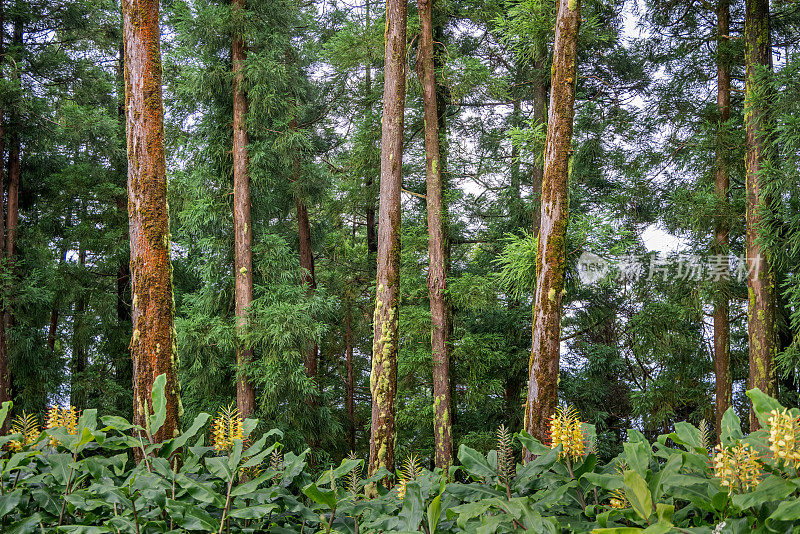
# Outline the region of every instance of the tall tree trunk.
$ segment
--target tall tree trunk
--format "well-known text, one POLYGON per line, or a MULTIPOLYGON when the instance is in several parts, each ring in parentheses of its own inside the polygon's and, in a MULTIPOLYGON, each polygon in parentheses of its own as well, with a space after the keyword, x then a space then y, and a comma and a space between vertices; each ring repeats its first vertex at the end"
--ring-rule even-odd
MULTIPOLYGON (((534 59, 533 110, 532 118, 537 125, 541 124, 546 131, 548 122, 547 111, 548 81, 545 62, 547 53, 545 39, 537 39, 537 53, 534 59)), ((536 159, 533 164, 531 176, 534 198, 533 235, 538 236, 541 224, 541 196, 544 173, 544 165, 536 159)))
MULTIPOLYGON (((768 252, 759 242, 761 237, 767 231, 760 212, 769 202, 764 191, 763 176, 760 175, 768 156, 770 140, 770 123, 766 100, 768 88, 765 77, 772 69, 769 11, 769 0, 747 0, 745 22, 746 57, 745 120, 747 153, 746 158, 746 258, 755 269, 748 275, 749 388, 758 388, 769 394, 774 394, 773 381, 773 363, 776 352, 776 294, 774 274, 768 252)), ((750 431, 757 430, 760 426, 751 406, 750 421, 750 431)))
POLYGON ((417 70, 422 88, 424 112, 427 187, 426 196, 428 232, 429 269, 427 279, 431 316, 431 341, 433 365, 433 389, 435 464, 439 468, 448 469, 452 462, 451 411, 449 364, 449 325, 450 313, 446 295, 447 281, 446 249, 447 237, 447 210, 443 196, 444 191, 440 156, 437 93, 434 65, 434 46, 432 16, 432 0, 417 0, 420 20, 420 31, 417 64, 417 70))
MULTIPOLYGON (((524 428, 541 441, 548 435, 548 419, 556 408, 560 350, 561 307, 564 287, 565 245, 568 220, 568 192, 572 152, 571 143, 573 128, 578 32, 580 20, 580 0, 559 0, 559 4, 556 24, 548 128, 545 152, 545 166, 542 190, 542 213, 537 255, 537 281, 535 291, 531 358, 529 369, 529 383, 524 428)), ((526 450, 526 458, 530 460, 530 452, 526 450)))
MULTIPOLYGON (((370 259, 374 258, 378 248, 376 228, 375 209, 374 180, 371 166, 367 166, 367 175, 365 181, 366 205, 365 209, 366 225, 366 236, 368 255, 370 259)), ((372 103, 371 99, 372 87, 372 77, 370 59, 368 59, 366 64, 365 73, 365 99, 368 107, 367 112, 368 116, 372 118, 372 103)), ((367 0, 365 4, 365 31, 368 31, 370 24, 370 1, 367 0)))
POLYGON ((352 305, 349 293, 346 301, 345 320, 346 384, 346 408, 348 420, 348 444, 351 452, 355 450, 355 425, 354 402, 354 373, 353 350, 352 311, 352 305))
POLYGON ((154 437, 158 441, 178 435, 182 408, 180 400, 180 387, 177 380, 178 359, 173 318, 174 310, 164 143, 162 84, 162 70, 160 57, 159 0, 122 0, 125 65, 127 151, 128 155, 128 211, 130 235, 133 313, 133 334, 130 347, 133 363, 134 424, 145 425, 152 406, 150 401, 153 382, 158 375, 166 374, 166 422, 154 437))
MULTIPOLYGON (((717 6, 717 95, 719 119, 716 154, 715 192, 722 205, 727 205, 730 182, 728 165, 722 132, 725 124, 730 118, 730 64, 727 48, 730 12, 729 0, 719 0, 717 6)), ((715 415, 717 440, 721 439, 721 430, 722 416, 732 402, 732 388, 729 351, 730 342, 728 285, 726 280, 720 280, 714 310, 714 358, 715 380, 715 415)), ((728 223, 724 215, 716 221, 714 248, 714 253, 719 255, 728 253, 729 235, 728 223)))
POLYGON ((376 294, 372 365, 370 381, 372 406, 369 475, 373 474, 381 467, 392 469, 394 464, 395 418, 395 400, 397 385, 397 358, 399 338, 399 317, 401 196, 405 89, 406 3, 402 0, 388 0, 386 14, 384 95, 382 127, 376 294))
MULTIPOLYGON (((86 289, 83 285, 83 281, 86 257, 85 246, 82 242, 79 246, 78 269, 78 275, 82 280, 77 286, 78 295, 75 304, 73 321, 71 365, 70 374, 70 404, 80 410, 86 409, 86 395, 85 388, 82 384, 87 364, 87 356, 84 336, 82 331, 84 327, 84 318, 86 310, 86 289)), ((86 214, 84 209, 84 219, 86 214)))
MULTIPOLYGON (((248 102, 244 87, 244 62, 246 58, 246 46, 241 33, 235 33, 233 37, 232 51, 233 73, 233 183, 234 244, 235 252, 234 274, 235 278, 235 312, 237 320, 237 328, 242 335, 247 326, 249 307, 253 300, 252 241, 251 206, 248 149, 248 136, 246 121, 248 102)), ((242 417, 249 417, 255 410, 255 398, 254 391, 243 369, 252 359, 252 350, 240 339, 237 349, 237 406, 242 417)), ((244 9, 244 0, 233 0, 234 12, 244 9)))
MULTIPOLYGON (((2 105, 0 108, 0 267, 4 267, 5 233, 5 164, 5 123, 2 105)), ((7 345, 5 324, 3 319, 5 304, 0 302, 0 351, 0 403, 11 400, 11 387, 7 345)), ((4 45, 4 20, 4 1, 0 0, 0 77, 4 77, 3 66, 5 56, 4 45)), ((9 425, 5 422, 0 430, 3 434, 7 432, 9 425)))

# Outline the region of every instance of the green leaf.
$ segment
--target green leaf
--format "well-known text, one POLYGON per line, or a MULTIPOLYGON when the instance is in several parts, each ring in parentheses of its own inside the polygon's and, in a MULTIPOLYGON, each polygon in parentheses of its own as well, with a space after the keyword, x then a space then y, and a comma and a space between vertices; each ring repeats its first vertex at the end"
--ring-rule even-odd
POLYGON ((675 423, 675 431, 668 436, 677 443, 684 446, 688 450, 692 449, 697 450, 704 450, 701 434, 700 430, 689 423, 685 422, 675 423))
POLYGON ((401 525, 408 531, 418 531, 424 512, 424 500, 419 482, 415 481, 409 481, 406 485, 406 492, 403 501, 403 505, 397 517, 401 520, 401 525))
POLYGON ((783 500, 796 489, 795 485, 775 475, 770 475, 762 481, 761 481, 753 492, 733 496, 732 501, 734 505, 743 510, 755 507, 767 502, 783 500))
POLYGON ((241 519, 262 519, 268 516, 271 512, 280 508, 277 504, 267 504, 255 505, 244 508, 231 510, 228 515, 232 518, 241 519))
POLYGON ((729 407, 723 415, 721 423, 721 441, 723 445, 727 447, 732 446, 737 442, 743 438, 740 419, 732 407, 729 407))
POLYGON ((152 390, 152 395, 153 415, 148 418, 148 422, 150 435, 155 435, 166 421, 166 398, 165 394, 166 382, 166 374, 161 374, 156 377, 153 383, 152 390))
POLYGON ((38 530, 39 524, 42 520, 42 516, 37 512, 28 517, 27 517, 10 525, 6 532, 9 534, 29 534, 38 530))
POLYGON ((3 425, 6 419, 9 412, 13 406, 13 401, 5 401, 0 408, 0 427, 3 425))
POLYGON ((634 510, 643 520, 647 521, 651 514, 653 509, 652 497, 645 480, 639 473, 631 470, 626 470, 624 474, 624 486, 626 491, 626 495, 634 510))
POLYGON ((194 437, 207 422, 210 417, 208 413, 202 412, 196 416, 192 424, 187 430, 177 437, 169 440, 164 445, 159 454, 164 457, 169 457, 177 450, 185 446, 188 441, 194 437))
POLYGON ((635 534, 642 533, 644 529, 633 527, 616 527, 614 528, 604 528, 594 529, 590 532, 593 534, 635 534))
POLYGON ((582 477, 583 480, 587 480, 592 484, 606 490, 611 491, 622 488, 624 484, 621 476, 617 474, 586 473, 582 477))
POLYGON ((426 515, 427 515, 428 526, 429 534, 435 534, 441 517, 441 499, 444 491, 443 487, 442 490, 431 502, 428 506, 426 515))
POLYGON ((0 518, 5 517, 10 512, 16 509, 19 505, 24 494, 22 489, 17 489, 12 492, 0 496, 0 518))
POLYGON ((623 446, 626 458, 626 462, 629 468, 635 471, 643 477, 646 476, 651 456, 651 446, 647 441, 623 442, 623 446))
POLYGON ((318 487, 314 482, 304 487, 302 492, 312 500, 317 503, 325 506, 332 510, 335 510, 337 503, 337 499, 334 490, 325 490, 318 487))
POLYGON ((670 505, 662 503, 656 503, 656 512, 659 522, 664 523, 671 524, 671 519, 674 512, 674 505, 670 505))
POLYGON ((780 410, 784 407, 775 399, 766 394, 757 388, 746 391, 746 395, 751 399, 753 410, 762 426, 763 427, 768 427, 768 423, 769 413, 773 410, 780 410))
POLYGON ((458 457, 464 469, 471 475, 478 478, 496 476, 496 471, 492 469, 484 456, 477 451, 461 443, 458 454, 458 457))

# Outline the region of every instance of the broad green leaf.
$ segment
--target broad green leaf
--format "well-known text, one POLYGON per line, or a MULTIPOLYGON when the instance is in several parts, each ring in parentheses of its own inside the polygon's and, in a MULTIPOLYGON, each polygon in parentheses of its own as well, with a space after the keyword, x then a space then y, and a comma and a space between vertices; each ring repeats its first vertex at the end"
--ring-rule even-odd
POLYGON ((0 427, 4 424, 9 412, 13 406, 13 401, 4 401, 0 409, 0 427))
POLYGON ((441 501, 444 489, 442 487, 442 491, 432 500, 427 509, 427 517, 429 534, 435 534, 441 517, 441 501))
POLYGON ((615 527, 613 528, 603 528, 595 529, 590 532, 593 534, 638 534, 643 532, 643 529, 634 527, 615 527))
POLYGON ((639 473, 631 470, 626 470, 624 474, 624 484, 626 496, 635 512, 641 517, 641 519, 647 521, 652 513, 653 509, 652 497, 645 480, 639 473))
POLYGON ((16 509, 19 505, 24 495, 23 489, 17 489, 13 491, 0 496, 0 518, 4 518, 8 513, 16 509))
POLYGON ((783 406, 775 399, 766 394, 757 388, 746 391, 746 395, 751 399, 753 410, 762 426, 763 427, 768 427, 768 420, 770 411, 783 409, 783 406))
POLYGON ((202 428, 207 422, 210 417, 208 413, 202 412, 196 416, 192 424, 187 430, 177 437, 169 440, 160 451, 161 456, 169 457, 177 450, 185 446, 188 441, 194 437, 202 428))
POLYGON ((231 510, 229 514, 230 517, 238 519, 259 519, 266 518, 269 514, 275 510, 279 510, 281 508, 276 504, 263 504, 259 505, 255 505, 244 508, 231 510))
POLYGON ((611 491, 621 488, 624 486, 623 480, 621 475, 617 474, 586 473, 581 478, 588 481, 592 484, 606 490, 611 491))
POLYGON ((155 435, 166 421, 166 397, 165 393, 166 383, 166 374, 161 374, 156 377, 153 383, 152 390, 152 395, 153 415, 148 418, 149 429, 150 435, 155 435))
POLYGON ((761 481, 754 491, 747 493, 733 496, 732 501, 734 505, 743 510, 755 507, 767 502, 782 500, 792 493, 797 489, 795 485, 775 475, 770 475, 762 481, 761 481))
POLYGON ((692 449, 697 450, 704 450, 705 448, 702 443, 701 431, 696 427, 686 422, 675 423, 675 431, 668 436, 676 443, 685 446, 688 450, 692 449))
POLYGON ((398 515, 401 522, 401 526, 408 531, 418 531, 421 522, 425 511, 421 488, 418 481, 409 481, 406 485, 406 491, 403 500, 403 505, 398 515))
POLYGON ((721 441, 723 445, 727 447, 735 445, 735 443, 743 438, 740 419, 732 407, 729 407, 723 415, 721 423, 721 441))
POLYGON ((800 520, 800 499, 782 501, 774 512, 767 518, 767 524, 776 521, 796 521, 800 520))
POLYGON ((647 441, 623 442, 623 446, 628 467, 642 476, 646 476, 651 457, 651 445, 647 441))
POLYGON ((37 512, 28 517, 26 517, 10 525, 6 531, 7 534, 29 534, 39 530, 39 524, 42 520, 42 516, 37 512))
POLYGON ((477 451, 461 443, 458 453, 458 457, 464 469, 471 475, 478 478, 496 476, 496 470, 493 470, 484 456, 477 451))
POLYGON ((317 503, 325 506, 332 510, 336 509, 337 503, 337 499, 334 490, 327 490, 319 488, 314 482, 304 487, 302 492, 312 500, 317 503))

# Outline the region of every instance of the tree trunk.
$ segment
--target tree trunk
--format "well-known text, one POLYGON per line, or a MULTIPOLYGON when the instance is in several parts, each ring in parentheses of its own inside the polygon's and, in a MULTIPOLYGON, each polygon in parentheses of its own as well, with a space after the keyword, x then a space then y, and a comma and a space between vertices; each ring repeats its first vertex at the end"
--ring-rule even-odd
MULTIPOLYGON (((370 259, 374 258, 378 248, 376 228, 375 210, 374 181, 371 166, 367 166, 367 175, 365 181, 366 205, 365 211, 366 223, 366 238, 368 255, 370 259)), ((365 73, 365 95, 368 108, 367 111, 371 118, 372 106, 371 96, 372 88, 372 80, 370 60, 368 59, 366 64, 365 73)), ((367 0, 365 4, 365 31, 369 30, 370 22, 370 1, 367 0)))
MULTIPOLYGON (((537 255, 537 281, 535 291, 531 359, 529 369, 529 384, 525 415, 525 429, 535 437, 543 441, 548 433, 548 420, 556 408, 560 349, 561 306, 564 288, 565 246, 568 217, 568 192, 572 152, 571 143, 573 127, 578 32, 580 20, 580 0, 559 0, 555 37, 548 128, 545 152, 545 167, 542 191, 541 227, 537 255)), ((526 450, 526 458, 530 460, 530 452, 526 450)))
POLYGON ((369 474, 373 474, 382 466, 390 470, 394 467, 395 411, 399 322, 401 195, 405 88, 406 3, 402 0, 388 0, 386 14, 384 92, 381 149, 381 167, 378 236, 376 294, 372 366, 370 381, 372 405, 369 474))
MULTIPOLYGON (((546 44, 543 39, 539 39, 537 43, 538 55, 534 58, 533 111, 532 117, 537 124, 543 124, 546 131, 547 125, 547 108, 548 82, 546 74, 546 44)), ((544 165, 537 160, 533 164, 531 177, 534 196, 533 235, 538 236, 541 224, 541 196, 544 173, 544 165)))
POLYGON ((346 408, 348 420, 348 443, 351 452, 355 450, 355 426, 354 403, 354 377, 353 354, 352 310, 352 306, 349 295, 346 300, 345 323, 346 365, 346 408))
MULTIPOLYGON (((83 333, 84 318, 86 309, 86 289, 80 282, 77 286, 78 293, 74 310, 72 340, 72 357, 70 373, 70 404, 80 410, 86 409, 86 395, 85 388, 82 383, 87 364, 87 356, 83 333)), ((78 276, 83 279, 86 256, 85 246, 82 242, 79 246, 78 268, 78 276)))
POLYGON ((164 146, 163 111, 160 50, 159 0, 122 0, 125 57, 126 119, 128 166, 128 211, 130 236, 133 313, 133 333, 130 347, 133 363, 133 377, 134 423, 144 426, 152 409, 151 398, 152 385, 157 375, 166 374, 166 401, 167 417, 164 425, 154 437, 157 442, 179 434, 179 419, 182 413, 179 385, 177 379, 178 360, 173 319, 174 309, 164 146))
MULTIPOLYGON (((11 400, 11 387, 5 324, 3 319, 4 315, 4 303, 0 303, 0 349, 0 403, 11 400)), ((3 163, 5 159, 5 125, 2 107, 0 105, 0 266, 4 265, 5 233, 5 167, 3 163)), ((0 76, 3 76, 3 65, 5 56, 4 45, 4 2, 0 0, 0 76)), ((0 431, 5 435, 9 426, 7 418, 0 431)))
MULTIPOLYGON (((248 109, 248 100, 243 86, 244 82, 243 68, 246 57, 246 46, 241 33, 234 33, 232 47, 233 77, 233 204, 235 261, 234 265, 235 287, 235 309, 237 328, 241 336, 247 326, 249 307, 253 301, 252 236, 250 185, 248 151, 248 134, 246 124, 248 109)), ((237 407, 243 418, 249 417, 255 410, 255 398, 254 391, 243 369, 251 360, 253 353, 240 337, 237 348, 237 407)), ((244 0, 233 0, 234 12, 244 9, 244 0)))
MULTIPOLYGON (((764 191, 763 178, 760 174, 768 157, 770 120, 766 102, 767 86, 764 78, 772 69, 769 11, 769 0, 747 0, 745 22, 746 57, 745 120, 747 153, 746 158, 746 257, 752 269, 748 276, 748 287, 749 373, 748 388, 758 388, 769 394, 774 394, 773 381, 773 362, 776 351, 776 294, 774 275, 768 251, 759 244, 760 237, 767 232, 760 213, 769 202, 764 191)), ((757 430, 760 426, 751 406, 750 421, 750 431, 757 430)))
POLYGON ((427 279, 431 316, 431 341, 433 365, 433 390, 435 461, 436 468, 448 469, 452 462, 452 446, 450 408, 449 345, 449 305, 446 298, 447 278, 446 258, 447 226, 447 210, 443 197, 444 190, 440 157, 437 93, 434 65, 434 46, 432 16, 432 0, 417 0, 420 20, 420 31, 417 64, 417 70, 423 93, 427 187, 426 196, 428 231, 429 269, 427 279))
MULTIPOLYGON (((721 132, 730 117, 730 63, 728 59, 727 45, 730 11, 729 0, 719 0, 717 6, 717 67, 719 127, 716 150, 715 192, 722 205, 727 205, 730 182, 727 158, 721 132)), ((732 388, 729 351, 730 342, 728 284, 724 279, 719 282, 714 312, 714 358, 715 380, 715 415, 717 440, 721 439, 721 428, 722 416, 732 402, 732 388)), ((728 254, 729 232, 727 220, 723 215, 717 219, 715 231, 714 254, 728 254)))

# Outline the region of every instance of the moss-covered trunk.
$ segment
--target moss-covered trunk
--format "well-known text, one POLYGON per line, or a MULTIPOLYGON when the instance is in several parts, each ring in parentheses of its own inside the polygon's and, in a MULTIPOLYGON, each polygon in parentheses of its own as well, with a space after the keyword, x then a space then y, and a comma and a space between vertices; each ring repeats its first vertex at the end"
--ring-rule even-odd
MULTIPOLYGON (((4 313, 4 303, 0 303, 0 351, 0 403, 11 400, 11 381, 9 366, 5 324, 3 319, 4 313)), ((5 152, 5 126, 2 106, 0 106, 0 264, 4 263, 5 235, 5 202, 5 166, 3 161, 5 152)), ((0 0, 0 77, 4 77, 4 19, 4 2, 0 0)), ((8 429, 8 423, 4 423, 0 431, 5 434, 8 429)))
POLYGON ((528 376, 529 380, 524 429, 540 440, 546 439, 548 431, 548 418, 555 412, 559 369, 561 309, 564 281, 566 231, 568 222, 568 194, 572 152, 571 143, 573 128, 578 33, 580 20, 580 0, 559 0, 556 27, 551 84, 551 94, 545 152, 541 207, 541 227, 539 235, 537 255, 537 278, 534 301, 532 345, 528 376))
MULTIPOLYGON (((746 158, 746 257, 752 269, 748 277, 749 388, 758 388, 769 394, 774 394, 773 365, 777 347, 776 340, 776 296, 775 279, 768 251, 761 243, 761 237, 768 231, 762 217, 762 212, 769 204, 764 189, 764 178, 762 174, 770 149, 770 121, 767 99, 769 88, 766 78, 772 69, 772 58, 769 13, 769 0, 747 0, 745 23, 746 59, 745 100, 746 158)), ((750 431, 757 430, 760 425, 751 408, 750 421, 750 431)))
POLYGON ((162 85, 162 70, 160 57, 159 0, 122 0, 125 61, 126 124, 128 164, 128 209, 133 297, 133 333, 130 346, 133 363, 133 380, 134 424, 144 425, 152 406, 150 399, 153 381, 160 374, 166 374, 166 421, 154 438, 159 441, 178 434, 181 411, 180 390, 177 378, 178 361, 173 320, 174 309, 164 144, 162 85))
MULTIPOLYGON (((724 137, 722 133, 725 124, 730 118, 730 65, 728 49, 730 9, 730 0, 718 0, 717 7, 717 97, 719 118, 716 150, 715 191, 721 206, 727 207, 730 182, 727 155, 723 142, 724 137)), ((716 434, 720 440, 722 416, 732 403, 732 389, 729 348, 730 344, 728 281, 722 278, 718 283, 713 317, 714 325, 715 412, 716 434)), ((729 236, 729 228, 727 218, 727 209, 723 209, 715 224, 715 235, 713 251, 716 254, 728 254, 729 236)))
MULTIPOLYGON (((237 328, 241 334, 247 325, 247 317, 253 298, 252 241, 251 206, 247 126, 248 101, 244 86, 244 62, 246 58, 246 46, 241 31, 242 24, 238 24, 232 40, 233 98, 233 191, 235 306, 237 328)), ((252 350, 240 339, 237 346, 237 406, 243 417, 248 417, 255 411, 255 398, 254 391, 243 368, 252 359, 252 350)), ((244 6, 244 0, 233 0, 234 15, 240 14, 244 6)))
POLYGON ((383 102, 377 262, 376 298, 374 314, 374 331, 372 364, 370 382, 372 405, 369 472, 371 476, 381 467, 392 469, 394 464, 395 412, 399 318, 401 196, 405 85, 406 3, 401 0, 388 0, 386 13, 384 97, 383 102))
POLYGON ((426 198, 428 234, 429 269, 427 279, 431 317, 431 338, 433 369, 433 389, 435 465, 446 470, 452 462, 452 447, 450 407, 449 338, 450 309, 446 295, 447 285, 447 211, 444 199, 444 187, 440 154, 438 105, 434 63, 434 44, 432 14, 433 0, 417 0, 420 23, 420 30, 417 63, 417 73, 422 87, 424 114, 424 134, 426 154, 426 171, 427 185, 426 198))

